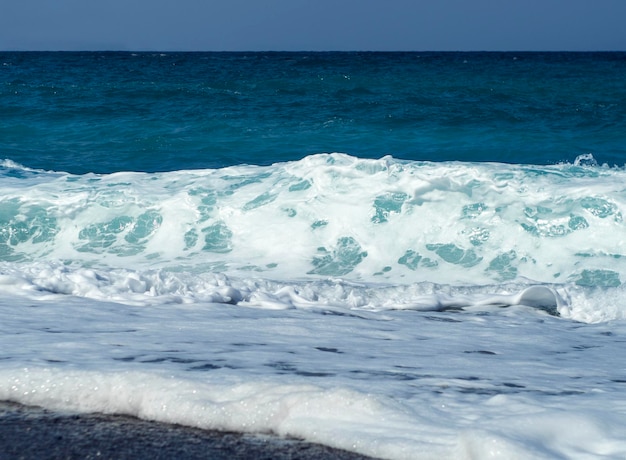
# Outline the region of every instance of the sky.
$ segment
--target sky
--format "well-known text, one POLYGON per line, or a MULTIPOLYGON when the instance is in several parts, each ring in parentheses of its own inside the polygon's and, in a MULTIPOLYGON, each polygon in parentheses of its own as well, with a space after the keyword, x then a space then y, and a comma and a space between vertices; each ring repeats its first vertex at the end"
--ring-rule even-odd
POLYGON ((405 51, 626 51, 626 0, 21 0, 17 1, 3 0, 0 6, 0 50, 53 50, 252 51, 332 51, 336 50, 405 51))

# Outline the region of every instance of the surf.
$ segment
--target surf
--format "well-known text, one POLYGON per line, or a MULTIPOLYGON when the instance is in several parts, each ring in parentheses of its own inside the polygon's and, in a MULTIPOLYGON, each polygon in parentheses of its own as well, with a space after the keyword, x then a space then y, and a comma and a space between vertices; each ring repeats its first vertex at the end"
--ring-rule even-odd
POLYGON ((2 165, 0 248, 2 285, 20 285, 24 290, 148 304, 214 302, 282 309, 288 308, 385 310, 389 308, 427 310, 525 305, 566 317, 592 322, 624 317, 623 311, 608 304, 599 314, 583 299, 609 297, 620 290, 626 269, 620 236, 625 202, 623 169, 597 166, 588 155, 571 164, 544 166, 452 162, 436 163, 398 160, 388 156, 372 161, 341 154, 318 154, 296 161, 264 166, 242 165, 223 168, 155 173, 74 174, 29 169, 7 160, 2 165))
POLYGON ((95 266, 183 269, 193 271, 252 272, 279 279, 318 276, 339 276, 355 280, 401 282, 424 281, 443 283, 484 284, 526 278, 542 282, 573 282, 581 286, 619 287, 626 270, 621 230, 626 197, 621 186, 625 174, 622 169, 574 164, 544 166, 449 162, 439 163, 394 160, 391 156, 372 161, 341 154, 322 154, 265 167, 246 165, 209 170, 187 170, 165 173, 122 172, 105 175, 30 171, 5 162, 0 203, 0 255, 4 261, 60 260, 95 266), (20 170, 24 177, 13 177, 20 170))

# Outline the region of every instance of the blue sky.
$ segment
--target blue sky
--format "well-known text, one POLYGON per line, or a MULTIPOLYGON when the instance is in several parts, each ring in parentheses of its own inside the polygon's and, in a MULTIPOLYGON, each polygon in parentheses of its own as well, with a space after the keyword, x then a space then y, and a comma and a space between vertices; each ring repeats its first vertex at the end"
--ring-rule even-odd
POLYGON ((0 50, 191 50, 222 51, 262 50, 509 50, 626 50, 626 0, 218 0, 6 0, 0 8, 0 50))

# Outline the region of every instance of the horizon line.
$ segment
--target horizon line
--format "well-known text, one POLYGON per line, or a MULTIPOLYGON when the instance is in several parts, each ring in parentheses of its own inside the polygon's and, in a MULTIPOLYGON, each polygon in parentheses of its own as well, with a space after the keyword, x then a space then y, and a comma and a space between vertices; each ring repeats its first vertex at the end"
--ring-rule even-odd
POLYGON ((583 50, 551 49, 547 50, 533 49, 492 50, 488 49, 462 50, 452 50, 448 49, 444 50, 429 49, 417 50, 370 50, 366 49, 340 50, 322 50, 312 49, 290 50, 255 49, 241 50, 209 50, 187 49, 131 49, 101 48, 67 49, 63 48, 57 49, 19 49, 0 49, 0 52, 49 52, 53 53, 58 52, 83 52, 138 53, 278 53, 392 53, 625 53, 626 49, 622 50, 599 49, 593 50, 583 50))

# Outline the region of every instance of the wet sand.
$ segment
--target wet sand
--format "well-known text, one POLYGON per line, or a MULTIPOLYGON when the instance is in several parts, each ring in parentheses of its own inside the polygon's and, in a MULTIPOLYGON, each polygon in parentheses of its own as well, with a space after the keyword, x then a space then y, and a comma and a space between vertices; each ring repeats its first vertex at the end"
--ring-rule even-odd
POLYGON ((258 435, 204 430, 177 425, 146 421, 127 416, 98 414, 64 414, 7 402, 0 402, 0 459, 12 460, 17 459, 31 460, 52 459, 129 459, 142 460, 171 459, 253 459, 257 460, 308 459, 364 460, 370 458, 361 455, 299 440, 267 435, 258 435))

